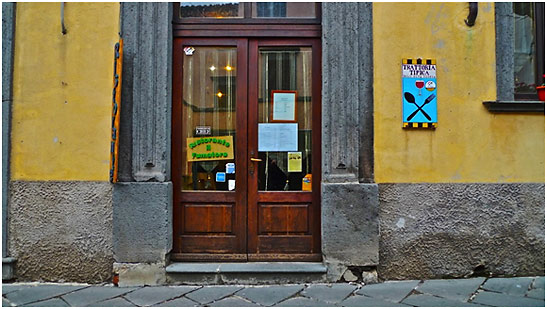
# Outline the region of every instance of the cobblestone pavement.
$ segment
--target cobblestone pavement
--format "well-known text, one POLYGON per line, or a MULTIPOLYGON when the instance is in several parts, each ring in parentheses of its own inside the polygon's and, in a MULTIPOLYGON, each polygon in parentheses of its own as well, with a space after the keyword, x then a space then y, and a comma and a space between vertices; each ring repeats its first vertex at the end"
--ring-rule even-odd
POLYGON ((515 307, 545 307, 545 277, 518 277, 516 278, 485 278, 400 281, 391 281, 375 284, 364 285, 343 283, 329 284, 254 285, 194 286, 171 286, 120 288, 110 285, 26 283, 2 284, 2 306, 37 306, 60 307, 76 306, 107 307, 156 306, 161 307, 191 307, 195 306, 218 307, 257 307, 261 306, 320 307, 344 306, 349 307, 420 306, 435 307, 457 307, 461 306, 482 307, 492 306, 515 307))

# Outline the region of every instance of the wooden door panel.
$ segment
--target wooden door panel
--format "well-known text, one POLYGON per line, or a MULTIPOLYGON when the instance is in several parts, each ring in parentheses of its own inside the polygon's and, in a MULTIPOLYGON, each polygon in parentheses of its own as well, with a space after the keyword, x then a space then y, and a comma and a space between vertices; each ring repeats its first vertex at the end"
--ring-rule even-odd
POLYGON ((294 192, 288 191, 269 191, 271 192, 259 191, 257 198, 257 202, 262 203, 302 203, 311 202, 314 196, 312 192, 292 191, 294 192))
POLYGON ((233 249, 237 247, 238 238, 234 235, 184 235, 180 237, 181 242, 182 252, 193 253, 230 253, 234 251, 233 249))
POLYGON ((310 206, 309 204, 262 204, 258 203, 258 231, 259 235, 280 234, 290 235, 293 234, 306 234, 310 232, 309 225, 309 214, 308 210, 310 206))
POLYGON ((313 235, 258 235, 258 252, 263 253, 313 253, 313 235))
POLYGON ((204 192, 189 191, 185 191, 181 196, 179 200, 183 202, 189 202, 206 203, 217 202, 236 203, 236 194, 233 192, 220 192, 216 191, 203 193, 204 192))
POLYGON ((235 218, 234 214, 235 204, 199 204, 194 203, 190 204, 183 204, 185 216, 184 227, 184 233, 216 233, 231 234, 234 230, 234 220, 235 218))

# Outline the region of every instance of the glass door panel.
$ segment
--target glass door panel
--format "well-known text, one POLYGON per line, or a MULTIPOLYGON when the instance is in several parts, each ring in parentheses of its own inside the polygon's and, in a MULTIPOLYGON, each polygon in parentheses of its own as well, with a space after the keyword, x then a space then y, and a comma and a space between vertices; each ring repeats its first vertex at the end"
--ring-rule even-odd
POLYGON ((184 59, 183 63, 182 134, 183 143, 182 148, 182 173, 181 190, 206 190, 231 191, 235 190, 236 100, 237 54, 237 47, 190 47, 194 50, 189 50, 183 54, 184 59))
POLYGON ((261 47, 258 52, 258 110, 259 138, 265 138, 266 134, 261 132, 260 126, 274 130, 278 128, 283 128, 284 132, 293 136, 289 141, 273 142, 284 151, 276 151, 275 146, 270 147, 271 151, 261 151, 259 142, 259 156, 260 162, 258 168, 258 191, 311 191, 312 155, 312 47, 261 47), (281 107, 279 99, 285 97, 291 98, 292 94, 292 99, 282 107, 289 107, 290 116, 284 120, 275 120, 273 112, 281 107), (282 145, 286 142, 293 146, 282 145), (290 124, 283 127, 282 124, 290 124))

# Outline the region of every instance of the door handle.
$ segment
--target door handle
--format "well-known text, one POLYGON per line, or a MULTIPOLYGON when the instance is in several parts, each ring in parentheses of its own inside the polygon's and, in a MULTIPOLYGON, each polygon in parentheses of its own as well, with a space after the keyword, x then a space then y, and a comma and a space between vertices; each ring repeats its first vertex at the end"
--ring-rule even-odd
MULTIPOLYGON (((254 173, 254 164, 251 164, 249 167, 249 171, 250 175, 253 175, 254 173)), ((262 160, 263 159, 255 158, 251 157, 250 160, 253 162, 261 162, 262 160)))

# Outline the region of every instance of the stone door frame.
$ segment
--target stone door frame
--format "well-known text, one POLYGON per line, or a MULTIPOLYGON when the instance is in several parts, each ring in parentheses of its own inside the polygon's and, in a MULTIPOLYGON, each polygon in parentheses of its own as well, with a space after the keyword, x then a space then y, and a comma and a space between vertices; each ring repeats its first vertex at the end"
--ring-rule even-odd
MULTIPOLYGON (((378 265, 378 188, 373 178, 372 13, 372 3, 322 3, 322 153, 321 232, 323 261, 329 269, 327 277, 329 281, 337 281, 348 268, 371 267, 378 265)), ((113 242, 115 265, 132 264, 154 265, 161 270, 168 262, 173 240, 171 162, 172 25, 173 3, 121 3, 120 22, 124 46, 119 160, 119 182, 113 186, 113 242)))

